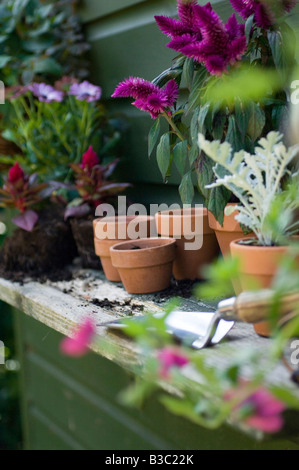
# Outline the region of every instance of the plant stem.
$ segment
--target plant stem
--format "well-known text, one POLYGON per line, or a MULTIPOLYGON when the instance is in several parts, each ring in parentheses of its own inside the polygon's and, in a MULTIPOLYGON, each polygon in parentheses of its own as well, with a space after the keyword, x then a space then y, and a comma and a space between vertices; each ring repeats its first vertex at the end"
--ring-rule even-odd
MULTIPOLYGON (((186 140, 182 134, 179 130, 175 123, 173 121, 170 116, 169 117, 165 111, 162 115, 167 121, 173 130, 175 134, 179 137, 181 141, 185 141, 186 140)), ((189 144, 188 143, 187 147, 189 151, 191 148, 189 144)))

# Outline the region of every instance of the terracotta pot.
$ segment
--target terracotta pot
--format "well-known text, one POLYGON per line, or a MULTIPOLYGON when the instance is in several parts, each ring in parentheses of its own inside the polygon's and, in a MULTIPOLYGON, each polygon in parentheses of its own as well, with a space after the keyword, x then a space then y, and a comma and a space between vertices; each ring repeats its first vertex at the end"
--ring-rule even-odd
POLYGON ((96 255, 94 247, 93 224, 93 218, 73 218, 69 220, 71 225, 73 235, 81 261, 82 267, 89 269, 94 269, 98 270, 101 269, 101 263, 99 257, 96 255))
POLYGON ((120 282, 121 278, 116 268, 112 265, 110 251, 110 247, 123 241, 130 239, 134 234, 130 233, 133 226, 131 223, 134 221, 134 227, 136 227, 136 231, 141 233, 143 239, 144 238, 149 237, 154 226, 154 217, 148 216, 118 216, 114 217, 107 217, 93 220, 94 239, 95 251, 100 258, 105 275, 108 280, 114 282, 120 282))
POLYGON ((110 251, 110 247, 119 241, 111 240, 101 240, 94 238, 95 253, 100 259, 102 264, 103 270, 107 279, 112 282, 121 282, 121 279, 117 269, 112 265, 110 251))
POLYGON ((190 209, 158 212, 155 216, 157 231, 162 237, 171 237, 176 239, 177 243, 176 254, 176 258, 173 265, 173 275, 178 280, 188 279, 193 280, 198 279, 202 279, 201 268, 205 265, 209 264, 219 253, 219 247, 213 230, 209 227, 208 218, 208 212, 206 208, 194 208, 190 209), (198 249, 198 243, 192 248, 191 244, 194 244, 198 239, 202 239, 202 246, 198 249))
POLYGON ((112 246, 110 250, 113 266, 117 268, 126 291, 132 294, 143 294, 161 291, 170 286, 172 274, 172 267, 176 254, 175 248, 176 242, 173 238, 149 238, 132 241, 128 241, 112 246))
MULTIPOLYGON (((251 290, 258 282, 258 287, 265 288, 270 288, 274 277, 279 267, 279 263, 285 255, 288 249, 288 246, 279 246, 275 247, 265 246, 243 245, 239 243, 242 239, 231 242, 230 247, 231 255, 238 258, 240 261, 240 265, 241 275, 239 280, 241 289, 242 291, 251 290)), ((261 336, 270 337, 270 328, 268 322, 262 322, 255 325, 254 326, 255 331, 261 336)))
MULTIPOLYGON (((241 227, 239 223, 235 218, 237 212, 235 212, 229 216, 224 215, 224 219, 222 227, 213 214, 209 210, 208 217, 209 221, 209 225, 214 231, 216 235, 221 252, 224 257, 230 254, 230 243, 235 240, 243 238, 252 238, 254 234, 244 235, 241 227)), ((230 203, 226 206, 236 206, 238 203, 230 203)))

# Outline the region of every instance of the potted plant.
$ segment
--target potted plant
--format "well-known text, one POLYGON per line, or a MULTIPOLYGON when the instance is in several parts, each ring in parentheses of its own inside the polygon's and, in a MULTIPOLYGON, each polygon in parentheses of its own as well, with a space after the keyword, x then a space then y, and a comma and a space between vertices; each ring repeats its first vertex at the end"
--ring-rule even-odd
POLYGON ((65 213, 65 220, 70 219, 73 235, 77 245, 79 255, 80 255, 83 267, 97 269, 101 266, 99 258, 95 252, 94 244, 93 223, 95 216, 95 212, 98 206, 105 202, 113 203, 117 195, 118 195, 130 186, 128 183, 120 183, 109 179, 112 175, 118 163, 118 159, 112 161, 106 164, 101 164, 99 157, 90 145, 88 150, 84 153, 80 164, 70 164, 74 174, 76 194, 67 207, 65 213))
POLYGON ((63 219, 63 212, 61 204, 50 202, 49 198, 55 188, 46 183, 38 183, 38 174, 27 175, 17 162, 9 171, 9 172, 3 186, 0 190, 0 207, 17 211, 17 215, 12 218, 12 222, 17 226, 16 230, 6 238, 0 252, 0 262, 1 276, 15 280, 23 280, 27 276, 38 278, 56 276, 61 269, 71 262, 76 254, 76 249, 69 225, 63 219))
MULTIPOLYGON (((240 204, 226 209, 229 216, 237 210, 236 220, 248 228, 256 236, 252 238, 233 241, 230 246, 232 256, 240 258, 241 268, 240 286, 242 290, 251 290, 254 284, 266 288, 270 286, 278 268, 279 262, 286 253, 291 242, 291 237, 298 233, 299 223, 295 216, 295 212, 299 205, 298 182, 298 174, 291 164, 299 150, 298 144, 287 149, 283 142, 283 135, 273 131, 259 141, 254 154, 250 154, 244 150, 234 152, 232 146, 226 142, 222 144, 218 141, 208 142, 203 135, 199 134, 199 145, 216 164, 213 169, 217 180, 210 186, 215 187, 221 185, 229 189, 239 199, 240 204)), ((266 336, 269 332, 266 324, 258 324, 255 328, 258 333, 266 336)))
MULTIPOLYGON (((63 2, 44 2, 40 0, 27 0, 17 3, 10 0, 2 0, 0 7, 0 28, 1 32, 0 53, 0 79, 5 85, 6 90, 12 87, 30 84, 34 81, 50 81, 51 83, 65 75, 78 77, 82 79, 88 76, 86 53, 89 49, 89 44, 85 42, 80 20, 75 11, 75 0, 67 0, 63 2)), ((0 155, 13 155, 19 152, 18 147, 10 141, 4 138, 1 133, 0 138, 0 155)), ((10 110, 9 102, 1 105, 1 131, 5 130, 9 118, 10 110)))
MULTIPOLYGON (((99 103, 101 95, 101 88, 86 81, 80 82, 72 78, 67 77, 63 82, 59 81, 54 87, 45 83, 33 83, 27 86, 14 88, 9 95, 11 106, 11 112, 3 136, 17 145, 21 150, 22 154, 9 161, 16 160, 24 167, 33 172, 37 171, 42 181, 54 180, 64 182, 71 181, 72 172, 68 163, 79 163, 84 152, 92 145, 95 149, 102 148, 109 142, 119 139, 119 132, 115 128, 111 130, 112 125, 109 121, 106 111, 99 103)), ((8 161, 7 156, 3 161, 8 161)))
POLYGON ((41 0, 27 0, 17 3, 10 0, 2 0, 0 7, 0 28, 1 32, 0 55, 0 61, 1 67, 0 78, 7 86, 20 85, 28 85, 34 81, 47 80, 55 80, 64 75, 73 75, 82 79, 87 77, 88 73, 87 67, 88 63, 85 56, 90 47, 84 40, 83 32, 80 20, 75 11, 75 0, 66 0, 62 2, 45 2, 41 0))
POLYGON ((178 18, 156 16, 155 20, 162 32, 171 39, 167 46, 178 53, 171 67, 163 72, 151 82, 138 77, 131 77, 120 83, 112 96, 116 98, 134 98, 133 105, 150 114, 154 122, 148 136, 148 152, 150 156, 156 147, 156 159, 163 178, 166 182, 174 166, 181 177, 179 191, 183 204, 192 204, 196 186, 202 197, 205 205, 222 227, 225 215, 224 210, 227 204, 238 202, 230 190, 223 186, 207 187, 214 180, 213 161, 197 144, 197 136, 199 131, 210 141, 216 139, 230 143, 235 151, 244 150, 252 152, 259 138, 266 135, 271 130, 278 130, 287 114, 287 84, 295 63, 294 53, 289 46, 294 42, 294 35, 285 22, 285 14, 295 6, 295 2, 286 2, 279 0, 272 2, 250 2, 243 0, 230 0, 235 13, 224 23, 209 3, 203 6, 198 4, 196 0, 177 0, 178 18), (169 127, 166 133, 161 124, 164 119, 169 127), (237 13, 245 20, 245 24, 237 21, 237 13))
POLYGON ((126 241, 112 246, 110 249, 112 265, 118 270, 122 282, 126 290, 132 294, 143 294, 161 291, 170 286, 172 274, 172 265, 176 255, 175 245, 177 240, 170 238, 161 238, 152 238, 126 241))
POLYGON ((233 212, 227 215, 231 208, 236 207, 239 203, 231 203, 233 202, 227 204, 224 213, 223 221, 222 225, 218 222, 212 212, 208 211, 208 219, 210 228, 214 230, 221 252, 223 256, 230 256, 230 243, 235 239, 244 238, 248 238, 252 237, 253 233, 249 231, 237 221, 233 212))

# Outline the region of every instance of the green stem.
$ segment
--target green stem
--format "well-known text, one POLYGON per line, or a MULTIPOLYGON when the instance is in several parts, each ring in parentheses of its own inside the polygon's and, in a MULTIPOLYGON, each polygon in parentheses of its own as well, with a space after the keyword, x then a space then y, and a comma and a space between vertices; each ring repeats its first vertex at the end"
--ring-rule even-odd
POLYGON ((50 113, 53 119, 54 123, 54 127, 61 141, 61 142, 67 151, 67 152, 71 154, 72 152, 72 150, 65 137, 63 133, 61 133, 61 131, 59 127, 59 124, 56 124, 59 122, 55 115, 50 105, 49 107, 50 113))
MULTIPOLYGON (((179 137, 181 141, 185 141, 186 140, 175 124, 170 116, 169 117, 165 111, 162 115, 167 121, 173 130, 175 134, 179 137)), ((191 148, 189 144, 188 143, 187 147, 189 151, 191 148)))

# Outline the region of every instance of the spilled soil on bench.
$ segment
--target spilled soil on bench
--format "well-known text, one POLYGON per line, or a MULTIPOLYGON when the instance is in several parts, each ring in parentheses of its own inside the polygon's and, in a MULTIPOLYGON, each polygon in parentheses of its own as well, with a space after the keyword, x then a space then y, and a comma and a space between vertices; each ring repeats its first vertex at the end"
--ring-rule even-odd
POLYGON ((62 280, 70 280, 72 276, 71 272, 66 268, 73 260, 77 254, 76 246, 71 229, 70 224, 64 221, 64 212, 61 206, 49 209, 44 209, 40 214, 39 220, 32 232, 28 232, 22 229, 18 228, 14 231, 12 235, 6 238, 0 251, 0 276, 6 279, 16 282, 23 282, 29 278, 40 282, 62 280))

